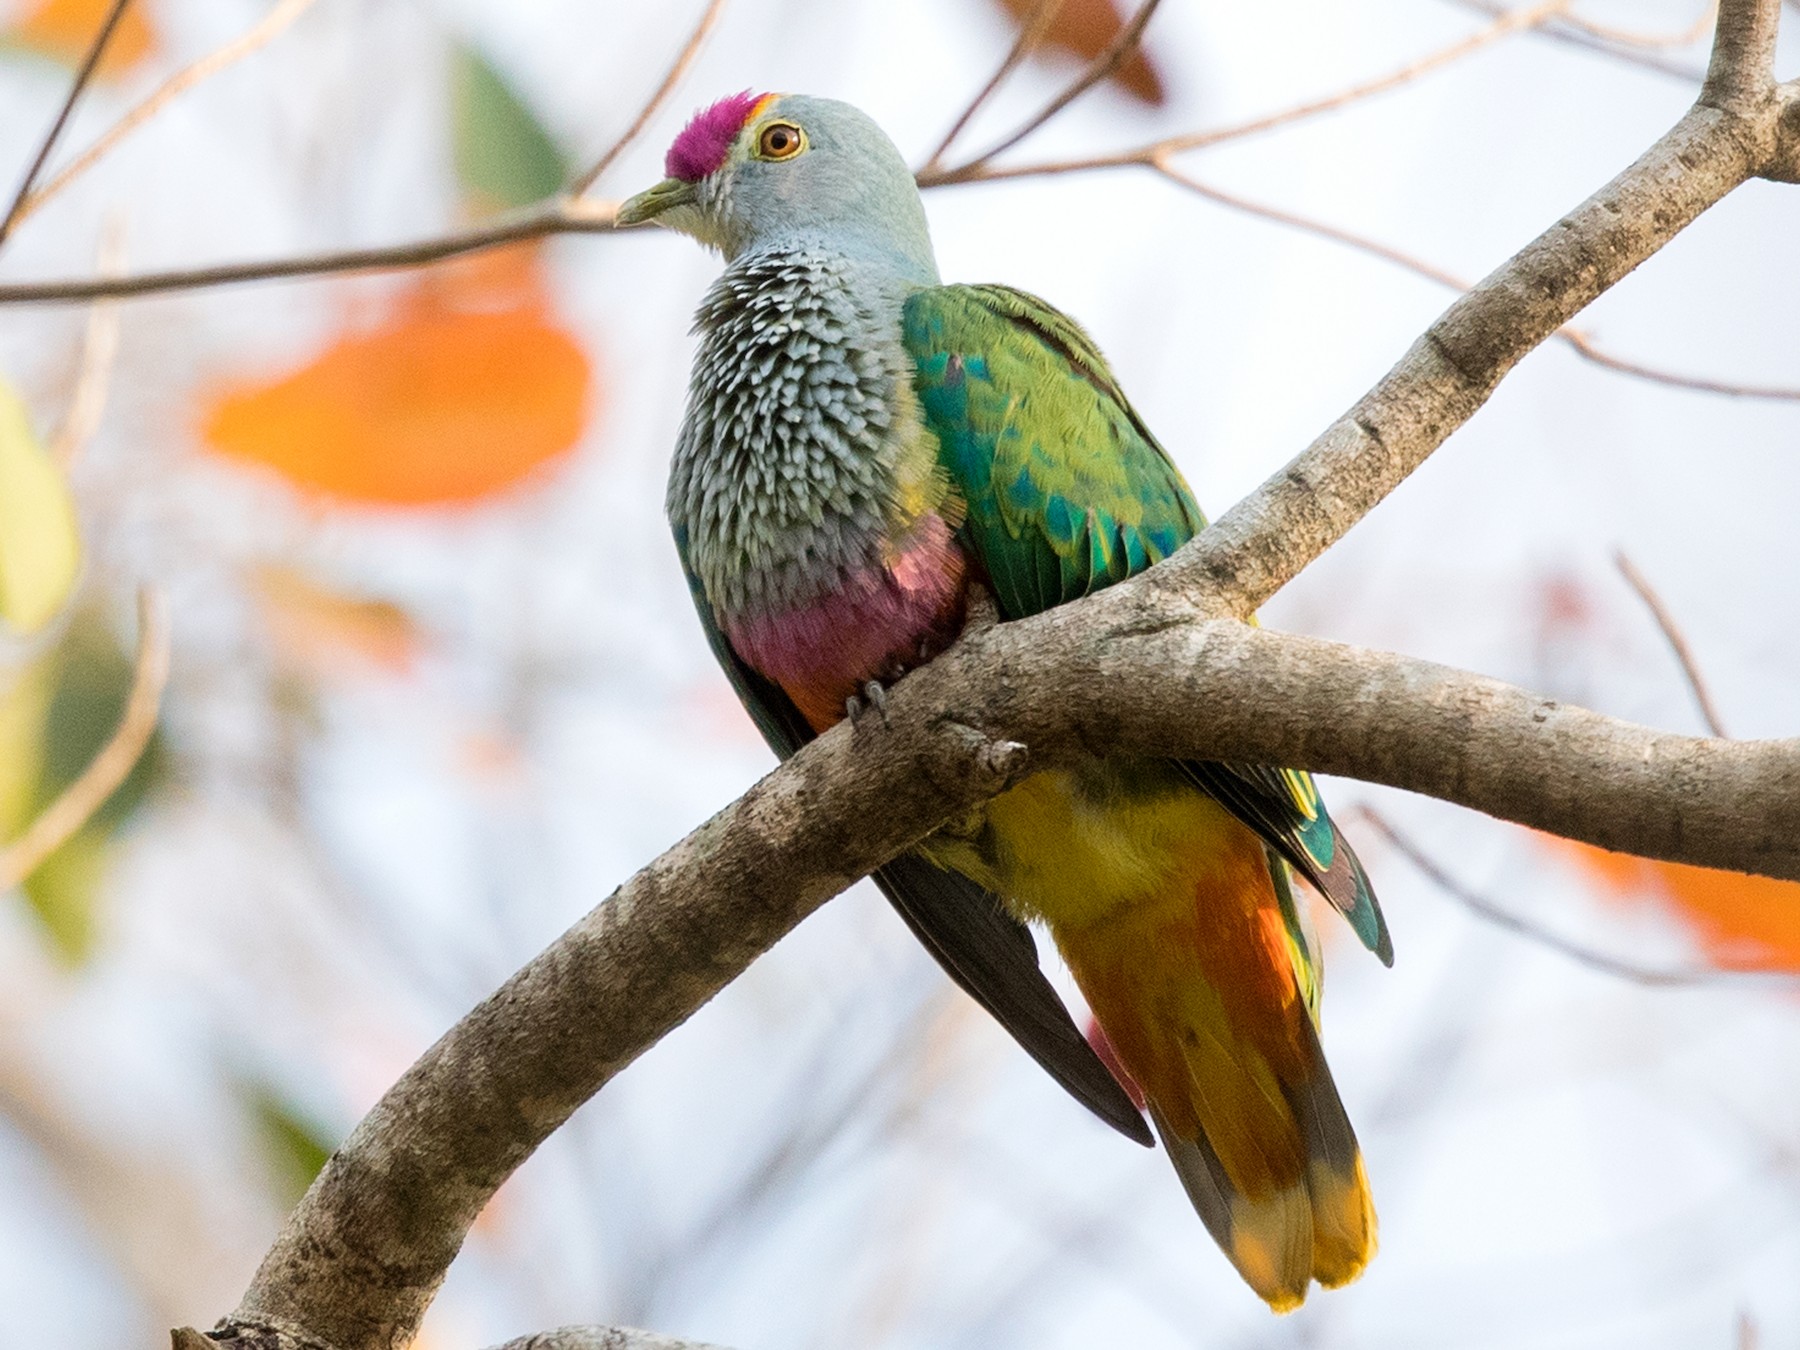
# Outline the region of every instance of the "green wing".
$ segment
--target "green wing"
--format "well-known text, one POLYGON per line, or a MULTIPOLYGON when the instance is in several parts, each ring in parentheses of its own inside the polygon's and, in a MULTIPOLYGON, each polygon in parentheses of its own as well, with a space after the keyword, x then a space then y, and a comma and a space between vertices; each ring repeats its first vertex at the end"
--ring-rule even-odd
MULTIPOLYGON (((967 503, 961 537, 987 573, 1004 618, 1026 617, 1122 580, 1169 556, 1206 525, 1185 481, 1118 387, 1099 349, 1077 324, 1038 298, 1007 287, 958 285, 918 290, 904 306, 904 340, 916 366, 916 387, 927 422, 939 440, 941 462, 967 503)), ((1391 943, 1365 873, 1325 812, 1309 774, 1257 765, 1182 764, 1189 777, 1258 834, 1344 913, 1366 946, 1391 963, 1391 943)))
MULTIPOLYGON (((1036 946, 1029 930, 1006 912, 998 899, 962 876, 940 870, 917 855, 903 854, 876 871, 872 877, 910 929, 954 981, 984 1007, 1057 1082, 1104 1121, 1140 1144, 1154 1143, 1142 1115, 1074 1023, 1062 1001, 1039 967, 1036 946)), ((677 527, 676 544, 701 624, 711 649, 768 745, 784 761, 816 735, 784 691, 743 662, 724 634, 689 562, 685 531, 677 527)))
POLYGON ((916 292, 905 305, 905 341, 917 365, 917 389, 929 424, 939 439, 941 460, 968 503, 963 534, 989 573, 1002 614, 1010 619, 1030 615, 1117 582, 1170 555, 1206 523, 1182 477, 1123 397, 1092 340, 1073 322, 1034 297, 1000 286, 947 286, 916 292))

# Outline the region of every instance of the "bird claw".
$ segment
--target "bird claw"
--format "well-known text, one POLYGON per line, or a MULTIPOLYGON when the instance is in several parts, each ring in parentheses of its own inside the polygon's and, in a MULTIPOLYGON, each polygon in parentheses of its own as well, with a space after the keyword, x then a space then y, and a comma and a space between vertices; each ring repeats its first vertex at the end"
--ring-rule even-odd
POLYGON ((887 691, 879 681, 871 680, 863 684, 860 695, 852 695, 846 701, 846 712, 853 726, 860 727, 864 716, 871 710, 878 716, 884 728, 889 725, 887 706, 887 691))

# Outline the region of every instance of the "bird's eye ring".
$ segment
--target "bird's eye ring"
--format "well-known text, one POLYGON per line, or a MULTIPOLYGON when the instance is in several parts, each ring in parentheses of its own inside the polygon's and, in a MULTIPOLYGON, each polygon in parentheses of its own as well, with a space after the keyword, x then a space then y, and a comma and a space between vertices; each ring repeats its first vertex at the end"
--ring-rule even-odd
POLYGON ((758 136, 756 150, 757 158, 772 161, 783 161, 797 156, 807 145, 801 128, 791 122, 777 121, 764 126, 758 136))

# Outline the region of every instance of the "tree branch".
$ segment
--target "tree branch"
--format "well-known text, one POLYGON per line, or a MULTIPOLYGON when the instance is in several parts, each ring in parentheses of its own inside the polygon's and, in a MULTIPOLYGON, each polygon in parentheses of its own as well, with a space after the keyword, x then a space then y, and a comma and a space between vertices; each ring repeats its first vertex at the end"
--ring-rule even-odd
POLYGON ((964 107, 927 160, 920 177, 927 176, 940 165, 943 158, 977 113, 999 89, 1023 60, 1041 41, 1065 0, 1037 0, 1020 27, 1020 31, 1002 61, 984 85, 964 107))
POLYGON ((493 1350, 724 1350, 716 1345, 691 1341, 633 1328, 584 1326, 568 1326, 516 1339, 493 1350))
MULTIPOLYGON (((590 1326, 567 1326, 514 1339, 491 1350, 725 1350, 720 1346, 677 1338, 635 1328, 590 1326)), ((229 1342, 238 1350, 279 1350, 283 1346, 295 1346, 293 1339, 283 1340, 281 1334, 272 1328, 245 1328, 229 1342)), ((172 1332, 172 1350, 218 1350, 219 1343, 191 1327, 182 1327, 172 1332)))
POLYGON ((1384 838, 1387 843, 1439 889, 1479 919, 1598 972, 1636 984, 1654 988, 1674 988, 1742 984, 1747 978, 1772 977, 1787 983, 1796 979, 1792 974, 1722 968, 1699 965, 1668 968, 1644 967, 1583 945, 1546 930, 1465 885, 1377 811, 1362 806, 1346 814, 1346 820, 1359 819, 1384 838))
MULTIPOLYGON (((1160 158, 1153 164, 1158 174, 1188 192, 1220 206, 1333 242, 1389 263, 1460 293, 1471 289, 1469 283, 1442 268, 1389 245, 1335 225, 1255 201, 1221 189, 1160 158)), ((1603 349, 1585 332, 1567 324, 1554 335, 1588 362, 1614 372, 1671 387, 1725 396, 1800 402, 1800 387, 1752 385, 1689 375, 1622 358, 1603 349)))
POLYGON ((14 213, 14 226, 30 216, 101 160, 134 131, 155 117, 168 103, 215 74, 263 47, 309 8, 314 0, 279 0, 250 30, 172 75, 141 102, 132 108, 42 188, 23 196, 14 213))
POLYGON ((1028 138, 1078 98, 1114 72, 1140 45, 1145 28, 1162 0, 1142 0, 1137 10, 1108 46, 1095 57, 1080 75, 1016 130, 976 159, 975 163, 985 163, 1028 138))
POLYGON ((1711 56, 1700 99, 1703 105, 1753 112, 1768 102, 1772 92, 1774 59, 1780 19, 1780 0, 1722 0, 1719 8, 1711 56))
MULTIPOLYGON (((116 359, 120 332, 118 304, 104 299, 90 306, 74 391, 62 421, 48 442, 48 450, 58 469, 66 475, 99 426, 105 410, 113 366, 116 359)), ((108 216, 97 253, 97 266, 101 276, 116 275, 121 271, 124 250, 122 216, 108 216)))
POLYGON ((430 239, 402 245, 336 251, 265 261, 156 272, 119 277, 99 277, 48 282, 0 285, 0 304, 70 303, 105 298, 125 298, 274 279, 399 269, 440 261, 510 243, 564 233, 606 233, 614 230, 615 203, 563 197, 517 212, 502 215, 485 224, 430 239))
POLYGON ((1295 459, 1156 571, 1167 588, 1201 586, 1213 601, 1242 617, 1254 611, 1392 491, 1482 405, 1515 363, 1765 164, 1774 135, 1773 108, 1744 112, 1699 103, 1639 160, 1450 306, 1382 380, 1295 459))
POLYGON ((1018 139, 952 169, 939 168, 936 154, 916 175, 921 188, 1152 164, 1157 157, 1206 148, 1254 136, 1331 112, 1403 86, 1514 33, 1535 27, 1564 10, 1570 0, 1546 0, 1530 7, 1501 12, 1488 27, 1378 77, 1348 87, 1343 90, 1229 126, 1166 137, 1141 146, 1094 156, 1006 167, 991 166, 992 156, 1018 139))
POLYGON ((128 702, 113 736, 89 764, 12 843, 0 850, 0 893, 18 885, 76 833, 121 786, 142 755, 158 722, 162 693, 167 680, 170 656, 168 628, 160 596, 148 585, 140 590, 138 601, 138 647, 128 702))
POLYGON ((473 1219, 508 1174, 594 1091, 693 1012, 817 905, 919 838, 1004 787, 1025 770, 1077 763, 1094 750, 1296 765, 1406 787, 1613 849, 1800 878, 1800 740, 1725 743, 1652 731, 1433 664, 1220 621, 1183 622, 1183 606, 1150 583, 1154 572, 1084 601, 978 633, 893 688, 886 729, 840 724, 623 886, 449 1032, 396 1085, 333 1157, 270 1252, 235 1318, 248 1327, 296 1328, 335 1350, 404 1346, 473 1219))
POLYGON ((1623 174, 1455 303, 1372 391, 1301 456, 1165 564, 1100 594, 1019 622, 982 627, 894 687, 882 719, 835 726, 615 892, 452 1029, 400 1079, 327 1164, 267 1255, 239 1309, 214 1338, 236 1346, 395 1350, 408 1343, 474 1218, 506 1177, 595 1090, 693 1012, 825 898, 1031 771, 1074 765, 1101 753, 1293 765, 1407 788, 1591 843, 1668 859, 1800 879, 1800 740, 1729 742, 1660 733, 1434 664, 1251 627, 1239 621, 1369 511, 1472 414, 1524 354, 1770 159, 1777 107, 1742 78, 1773 0, 1728 0, 1719 27, 1731 52, 1705 100, 1623 174))
MULTIPOLYGON (((1532 28, 1532 32, 1540 37, 1570 45, 1695 86, 1702 82, 1703 72, 1655 54, 1641 47, 1635 47, 1601 35, 1595 25, 1577 26, 1562 17, 1532 28)), ((1493 17, 1506 12, 1498 0, 1449 0, 1458 7, 1493 17)), ((1710 23, 1717 8, 1713 6, 1707 10, 1706 19, 1710 23)))
POLYGON ((1762 173, 1765 178, 1786 183, 1800 183, 1800 79, 1781 85, 1777 90, 1777 145, 1762 173))
POLYGON ((1630 48, 1657 49, 1689 46, 1699 41, 1715 23, 1719 0, 1710 0, 1695 21, 1684 29, 1660 33, 1645 32, 1608 25, 1573 14, 1563 16, 1557 22, 1586 33, 1607 43, 1630 48))
POLYGON ((1713 736, 1723 739, 1728 735, 1688 642, 1676 621, 1647 578, 1621 549, 1614 552, 1615 565, 1649 611, 1679 664, 1706 726, 1713 736))
POLYGON ((114 0, 76 72, 66 97, 25 174, 5 216, 0 222, 0 245, 4 243, 24 212, 34 184, 54 148, 83 93, 89 84, 130 0, 114 0))
POLYGON ((722 14, 727 0, 710 0, 683 48, 656 89, 641 107, 631 123, 593 165, 570 185, 569 196, 583 198, 604 173, 635 140, 684 77, 722 14))

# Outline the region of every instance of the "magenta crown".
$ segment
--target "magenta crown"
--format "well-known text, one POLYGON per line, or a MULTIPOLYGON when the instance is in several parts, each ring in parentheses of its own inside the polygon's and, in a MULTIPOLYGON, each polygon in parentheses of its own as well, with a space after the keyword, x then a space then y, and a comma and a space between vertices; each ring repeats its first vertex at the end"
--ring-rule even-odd
POLYGON ((716 171, 724 162, 735 137, 763 101, 772 96, 744 91, 721 99, 696 114, 674 140, 665 156, 665 172, 668 177, 695 183, 716 171))

